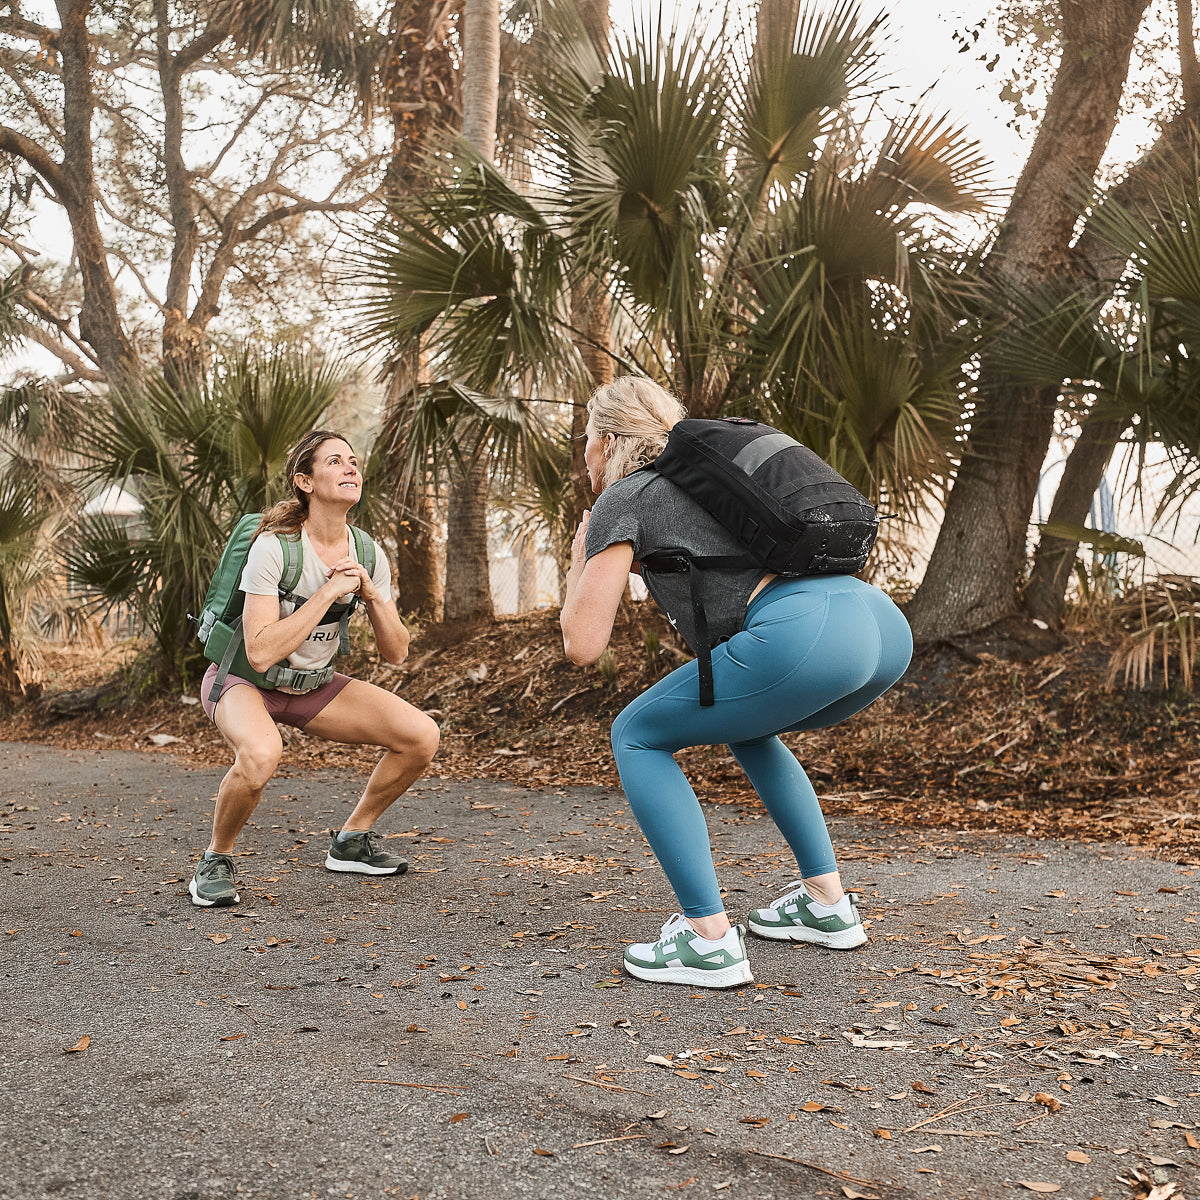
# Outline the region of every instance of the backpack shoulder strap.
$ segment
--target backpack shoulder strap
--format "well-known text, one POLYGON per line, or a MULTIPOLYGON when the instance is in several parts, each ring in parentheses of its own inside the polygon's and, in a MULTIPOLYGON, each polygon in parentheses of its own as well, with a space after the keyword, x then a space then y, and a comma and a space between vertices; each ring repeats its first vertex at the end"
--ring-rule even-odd
POLYGON ((279 587, 281 599, 290 600, 295 598, 295 589, 299 582, 303 568, 303 557, 302 540, 300 534, 287 534, 276 532, 283 556, 283 567, 279 587))
POLYGON ((376 546, 374 540, 363 530, 354 526, 349 526, 353 539, 356 557, 369 576, 373 576, 376 564, 376 546))

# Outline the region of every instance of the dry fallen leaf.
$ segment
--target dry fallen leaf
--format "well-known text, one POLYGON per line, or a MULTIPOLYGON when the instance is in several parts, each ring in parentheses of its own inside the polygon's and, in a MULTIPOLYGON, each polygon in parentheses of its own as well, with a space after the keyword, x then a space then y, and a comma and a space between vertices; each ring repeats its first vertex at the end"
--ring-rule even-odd
POLYGON ((929 1152, 934 1153, 943 1153, 943 1148, 939 1143, 912 1149, 909 1152, 917 1154, 929 1152))
POLYGON ((876 1194, 863 1192, 856 1189, 848 1185, 842 1185, 842 1191, 847 1200, 880 1200, 876 1194))
POLYGON ((546 1157, 551 1157, 556 1156, 554 1152, 538 1147, 534 1147, 532 1152, 536 1155, 546 1157))
POLYGON ((1058 1112, 1062 1107, 1062 1103, 1059 1099, 1048 1093, 1044 1092, 1037 1092, 1034 1097, 1035 1102, 1042 1105, 1052 1112, 1058 1112))
POLYGON ((80 1053, 87 1050, 90 1044, 90 1035, 83 1035, 75 1045, 64 1049, 64 1053, 80 1053))
POLYGON ((1019 1180, 1015 1181, 1029 1190, 1039 1193, 1053 1193, 1061 1190, 1062 1185, 1053 1183, 1019 1180))
POLYGON ((813 1101, 809 1101, 801 1106, 801 1111, 810 1112, 818 1112, 825 1111, 827 1106, 819 1102, 813 1101))
POLYGON ((456 1113, 451 1115, 449 1119, 450 1124, 460 1123, 469 1117, 470 1114, 466 1112, 456 1113))
POLYGON ((215 933, 206 935, 207 939, 217 945, 229 940, 230 935, 226 933, 215 933))
POLYGON ((1179 1102, 1171 1098, 1161 1095, 1157 1095, 1150 1098, 1152 1101, 1171 1107, 1179 1108, 1179 1102))
POLYGON ((1066 1157, 1069 1161, 1077 1163, 1086 1164, 1091 1162, 1091 1157, 1082 1151, 1075 1150, 1067 1152, 1066 1157))
POLYGON ((661 1110, 657 1112, 646 1114, 646 1119, 653 1120, 658 1120, 667 1116, 668 1114, 667 1110, 661 1110))
POLYGON ((933 1095, 937 1094, 935 1089, 920 1081, 914 1081, 910 1086, 913 1091, 929 1095, 933 1095))
POLYGON ((883 1128, 874 1130, 874 1135, 879 1138, 885 1140, 891 1140, 891 1134, 889 1130, 883 1128))
POLYGON ((246 1036, 245 1032, 240 1032, 235 1034, 222 1036, 220 1040, 227 1041, 240 1040, 246 1036))

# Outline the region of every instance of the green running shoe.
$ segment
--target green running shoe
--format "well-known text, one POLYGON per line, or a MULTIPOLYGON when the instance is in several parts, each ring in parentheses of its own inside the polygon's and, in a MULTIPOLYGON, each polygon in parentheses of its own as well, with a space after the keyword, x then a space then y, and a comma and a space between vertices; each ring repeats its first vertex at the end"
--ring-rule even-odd
POLYGON ((231 856, 205 851, 200 858, 189 886, 189 893, 195 906, 202 907, 227 906, 239 903, 240 897, 234 883, 235 873, 233 860, 231 856))
POLYGON ((818 903, 807 893, 802 881, 795 881, 785 893, 766 907, 752 910, 747 918, 750 931, 764 938, 806 942, 841 950, 854 949, 868 940, 852 896, 845 896, 845 905, 827 906, 845 910, 845 916, 838 910, 819 917, 810 907, 818 903))
POLYGON ((624 966, 626 971, 639 979, 714 988, 729 988, 753 982, 746 951, 743 927, 734 925, 719 941, 701 938, 682 914, 674 914, 662 927, 662 935, 656 942, 631 944, 624 952, 624 966))
POLYGON ((341 842, 336 831, 332 831, 330 846, 325 863, 326 869, 333 871, 377 875, 405 874, 409 865, 406 860, 383 850, 377 843, 378 836, 372 831, 357 832, 341 842))

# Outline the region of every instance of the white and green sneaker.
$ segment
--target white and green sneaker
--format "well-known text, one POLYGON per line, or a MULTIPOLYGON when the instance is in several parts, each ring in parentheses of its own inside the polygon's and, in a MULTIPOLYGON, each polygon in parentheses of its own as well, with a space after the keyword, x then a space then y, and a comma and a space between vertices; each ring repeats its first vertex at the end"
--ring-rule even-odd
POLYGON ((763 938, 806 942, 846 951, 860 946, 867 941, 867 935, 852 899, 847 893, 833 906, 823 905, 808 894, 801 880, 789 885, 789 890, 766 907, 752 910, 747 919, 751 931, 763 938))
POLYGON ((624 967, 631 975, 644 980, 714 988, 727 988, 753 982, 746 951, 743 926, 733 926, 719 941, 702 938, 683 915, 676 913, 663 925, 661 937, 656 942, 631 944, 624 952, 624 967))
POLYGON ((343 837, 336 831, 331 831, 331 841, 325 864, 326 869, 331 871, 372 875, 394 875, 406 873, 408 866, 406 860, 383 849, 379 842, 379 835, 371 831, 354 832, 343 837))
POLYGON ((230 906, 240 902, 240 896, 236 889, 234 863, 231 856, 206 851, 201 855, 188 889, 194 905, 200 907, 230 906))

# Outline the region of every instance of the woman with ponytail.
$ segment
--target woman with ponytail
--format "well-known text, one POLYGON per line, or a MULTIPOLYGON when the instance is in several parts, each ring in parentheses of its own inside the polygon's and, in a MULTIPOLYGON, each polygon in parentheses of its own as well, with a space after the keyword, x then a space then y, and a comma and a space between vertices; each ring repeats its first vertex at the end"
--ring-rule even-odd
POLYGON ((391 573, 381 547, 374 545, 374 572, 368 572, 356 555, 356 540, 345 518, 361 497, 362 477, 351 445, 337 433, 321 430, 309 434, 291 451, 285 471, 292 495, 266 512, 246 560, 240 586, 245 595, 242 624, 247 662, 258 673, 284 662, 300 678, 328 679, 311 686, 260 687, 256 682, 229 673, 215 702, 209 696, 218 668, 210 665, 202 689, 204 708, 236 755, 218 790, 210 847, 201 857, 189 890, 194 904, 205 908, 238 903, 232 854, 236 838, 255 809, 283 754, 277 721, 342 744, 382 746, 384 753, 341 831, 332 833, 325 865, 330 870, 372 875, 403 874, 407 861, 384 850, 371 831, 382 814, 422 774, 438 748, 439 728, 431 718, 385 689, 326 670, 339 647, 341 611, 355 600, 366 610, 380 655, 397 666, 408 656, 409 636, 391 599, 391 573), (280 598, 285 553, 281 539, 298 540, 303 570, 291 596, 280 598))
MULTIPOLYGON (((779 739, 779 733, 828 727, 862 710, 897 681, 909 663, 913 640, 904 617, 886 595, 852 575, 820 575, 783 578, 752 567, 704 572, 702 601, 711 637, 715 704, 701 706, 695 660, 670 673, 629 704, 613 722, 612 743, 621 783, 639 824, 678 898, 681 910, 664 925, 659 940, 626 947, 625 969, 637 978, 692 986, 731 987, 752 981, 742 926, 732 926, 722 901, 701 804, 672 755, 685 747, 727 743, 798 860, 800 878, 769 904, 749 912, 749 929, 763 938, 807 942, 833 949, 850 949, 867 941, 862 922, 841 884, 836 858, 815 792, 796 758, 779 739)), ((590 485, 598 498, 575 534, 561 617, 565 652, 578 665, 598 660, 607 645, 630 571, 657 552, 672 549, 696 556, 737 556, 745 551, 730 533, 667 477, 638 469, 653 463, 685 411, 676 399, 649 380, 627 376, 599 389, 589 403, 585 457, 590 485)), ((687 642, 698 642, 687 574, 642 572, 652 598, 687 642)))

